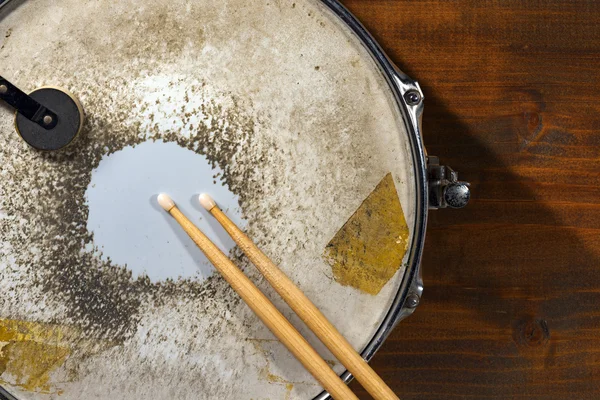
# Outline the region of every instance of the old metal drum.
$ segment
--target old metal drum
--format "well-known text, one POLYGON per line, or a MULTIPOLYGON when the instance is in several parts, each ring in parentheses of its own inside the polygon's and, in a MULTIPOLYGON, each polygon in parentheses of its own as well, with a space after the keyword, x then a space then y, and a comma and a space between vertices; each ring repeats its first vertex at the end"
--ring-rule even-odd
POLYGON ((418 85, 393 67, 365 31, 337 2, 309 0, 199 0, 130 0, 126 1, 14 0, 0 9, 0 72, 26 91, 47 85, 66 88, 80 99, 86 114, 85 126, 77 140, 64 151, 45 153, 30 149, 14 132, 12 112, 0 107, 0 383, 18 399, 132 399, 155 398, 192 399, 306 399, 325 396, 316 382, 256 318, 155 204, 155 195, 164 190, 227 251, 341 375, 345 370, 296 318, 194 200, 200 191, 210 192, 317 305, 364 356, 370 358, 398 320, 412 311, 421 293, 418 269, 427 211, 425 156, 418 131, 422 100, 418 85), (408 228, 407 240, 397 242, 406 253, 376 290, 340 280, 323 254, 329 242, 390 173, 408 228))

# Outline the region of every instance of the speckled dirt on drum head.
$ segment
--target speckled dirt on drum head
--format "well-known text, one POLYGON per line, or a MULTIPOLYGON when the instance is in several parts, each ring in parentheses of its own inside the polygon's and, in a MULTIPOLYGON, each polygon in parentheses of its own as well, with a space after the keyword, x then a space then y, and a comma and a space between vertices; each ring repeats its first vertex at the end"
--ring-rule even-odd
MULTIPOLYGON (((99 121, 93 112, 97 106, 88 100, 86 106, 90 111, 81 139, 67 150, 59 153, 33 153, 27 148, 28 155, 35 160, 35 168, 24 167, 32 162, 28 158, 11 165, 21 173, 10 177, 11 187, 4 187, 10 198, 2 197, 12 202, 19 200, 19 216, 27 221, 27 240, 23 241, 20 234, 15 236, 13 226, 2 226, 2 235, 21 256, 20 265, 37 265, 36 271, 30 271, 37 276, 38 284, 48 299, 59 298, 67 305, 67 320, 62 322, 74 323, 85 329, 85 335, 111 339, 124 338, 136 322, 136 313, 141 301, 164 301, 165 296, 176 294, 194 297, 215 296, 219 279, 211 279, 207 284, 196 284, 192 279, 152 284, 147 278, 133 279, 128 269, 103 260, 92 252, 81 251, 91 244, 93 239, 86 229, 88 210, 85 198, 85 191, 91 179, 91 173, 104 155, 149 139, 156 140, 173 141, 184 147, 206 156, 213 165, 218 165, 223 171, 222 182, 238 195, 242 204, 255 192, 254 163, 245 164, 240 156, 234 170, 228 161, 240 154, 250 154, 255 121, 235 110, 226 110, 213 103, 203 104, 203 110, 181 111, 181 115, 174 114, 168 117, 185 121, 200 111, 204 118, 218 119, 223 126, 208 127, 202 124, 194 128, 190 137, 185 137, 178 131, 160 132, 157 127, 154 132, 142 132, 130 127, 125 131, 119 120, 99 121)), ((190 87, 188 96, 201 97, 202 85, 190 87)), ((2 209, 16 209, 4 203, 2 209)))
MULTIPOLYGON (((336 283, 320 253, 381 179, 391 171, 409 227, 414 219, 414 190, 410 156, 402 121, 384 80, 360 43, 325 13, 319 1, 305 0, 288 3, 283 1, 205 0, 141 0, 98 2, 27 0, 0 19, 0 61, 4 75, 26 90, 50 84, 72 91, 82 103, 88 120, 78 141, 61 153, 43 154, 32 151, 14 135, 9 112, 0 108, 0 318, 72 326, 71 355, 51 376, 52 391, 63 390, 62 399, 99 398, 125 399, 159 397, 187 399, 234 398, 307 399, 321 391, 317 383, 271 335, 217 274, 200 285, 192 280, 170 281, 153 284, 144 279, 133 279, 125 266, 102 260, 86 227, 88 213, 84 196, 92 171, 104 156, 147 140, 167 140, 204 155, 225 172, 215 177, 239 196, 249 235, 287 273, 358 349, 366 344, 384 316, 403 274, 397 273, 375 297, 336 283), (92 353, 90 339, 112 344, 92 353)), ((237 252, 237 262, 339 373, 343 370, 237 252)), ((19 393, 19 399, 48 399, 41 394, 19 393)))
MULTIPOLYGON (((218 178, 240 197, 242 208, 248 198, 253 196, 263 183, 257 184, 253 159, 256 155, 252 138, 256 121, 236 108, 237 100, 232 100, 233 108, 226 110, 209 99, 200 110, 181 110, 181 114, 168 116, 185 121, 200 114, 204 120, 219 120, 218 124, 210 126, 200 123, 190 131, 192 135, 182 134, 181 129, 164 132, 157 128, 143 132, 118 120, 103 121, 96 118, 96 105, 93 101, 85 103, 90 113, 80 139, 66 150, 55 153, 37 153, 12 142, 3 144, 2 153, 12 148, 24 155, 23 159, 12 158, 11 167, 20 173, 10 174, 2 190, 1 209, 10 210, 9 218, 1 220, 0 231, 3 239, 19 257, 16 261, 29 282, 33 282, 50 308, 65 306, 58 320, 51 318, 46 322, 76 326, 80 339, 72 339, 73 360, 89 352, 82 341, 96 340, 109 341, 115 345, 127 339, 137 328, 139 307, 143 303, 160 307, 174 299, 183 298, 194 304, 199 315, 203 314, 202 308, 213 307, 213 300, 222 302, 226 309, 234 309, 240 300, 220 277, 213 276, 200 283, 191 278, 152 283, 146 276, 134 280, 128 267, 103 260, 98 249, 89 249, 93 244, 93 237, 86 229, 88 210, 85 194, 93 170, 104 156, 128 146, 133 146, 146 140, 173 141, 186 148, 206 156, 213 166, 219 165, 224 174, 218 178), (15 230, 14 220, 21 220, 23 229, 15 230), (252 158, 245 160, 244 155, 252 154, 252 158), (229 161, 236 158, 235 166, 229 161)), ((185 96, 202 97, 202 84, 190 87, 185 96)), ((244 267, 246 262, 238 252, 233 252, 237 264, 244 267)), ((77 371, 76 362, 71 362, 73 368, 70 373, 77 371)), ((221 330, 215 325, 214 334, 218 334, 221 330)), ((274 157, 265 153, 260 158, 274 157)), ((30 389, 45 389, 41 386, 30 389)))

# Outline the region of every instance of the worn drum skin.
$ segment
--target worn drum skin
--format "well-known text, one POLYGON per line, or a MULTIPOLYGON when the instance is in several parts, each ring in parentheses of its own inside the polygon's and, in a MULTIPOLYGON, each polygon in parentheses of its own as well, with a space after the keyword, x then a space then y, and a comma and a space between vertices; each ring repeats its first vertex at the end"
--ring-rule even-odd
MULTIPOLYGON (((199 0, 131 0, 125 1, 27 0, 10 2, 0 10, 0 73, 25 91, 48 85, 63 87, 79 97, 87 118, 80 137, 63 152, 45 153, 30 149, 14 132, 12 111, 0 107, 0 384, 19 399, 311 399, 323 390, 217 274, 203 263, 198 273, 179 266, 182 256, 194 261, 201 253, 191 246, 185 252, 173 247, 184 239, 153 204, 154 195, 182 183, 185 196, 174 199, 187 207, 194 221, 211 218, 193 206, 193 196, 201 191, 230 193, 233 202, 229 212, 244 222, 247 233, 272 257, 359 351, 369 358, 402 312, 402 303, 415 279, 425 218, 423 186, 424 156, 418 142, 414 111, 398 100, 411 81, 392 83, 381 63, 330 3, 313 0, 199 0), (391 172, 391 190, 395 190, 409 231, 397 240, 399 259, 376 289, 340 278, 324 254, 329 242, 391 172), (168 157, 175 173, 164 179, 142 174, 168 157), (187 157, 210 166, 211 174, 179 162, 187 157), (100 228, 113 224, 116 228, 105 235, 100 228), (122 247, 112 255, 109 242, 122 247), (162 230, 174 237, 162 240, 162 230), (137 168, 146 159, 149 167, 137 168)), ((235 247, 222 243, 226 250, 340 375, 345 370, 287 307, 235 247)))

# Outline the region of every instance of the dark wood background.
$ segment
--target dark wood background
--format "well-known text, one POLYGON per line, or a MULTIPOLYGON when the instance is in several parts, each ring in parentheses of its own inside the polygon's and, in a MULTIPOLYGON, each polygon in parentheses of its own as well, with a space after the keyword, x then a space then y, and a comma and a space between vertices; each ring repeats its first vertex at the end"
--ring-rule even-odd
MULTIPOLYGON (((440 0, 420 1, 396 0, 342 0, 364 24, 401 69, 420 82, 425 94, 424 139, 429 152, 459 171, 461 178, 472 182, 472 201, 465 210, 443 210, 431 212, 423 263, 425 293, 416 313, 401 323, 373 360, 373 366, 403 399, 516 399, 600 399, 600 3, 595 1, 440 0)), ((364 398, 369 398, 355 381, 351 387, 364 398)))

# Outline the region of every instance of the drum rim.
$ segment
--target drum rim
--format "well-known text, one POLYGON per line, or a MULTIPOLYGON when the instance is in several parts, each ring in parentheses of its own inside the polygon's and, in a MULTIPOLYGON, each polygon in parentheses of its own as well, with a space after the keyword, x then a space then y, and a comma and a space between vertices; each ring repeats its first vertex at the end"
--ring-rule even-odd
MULTIPOLYGON (((405 270, 400 286, 389 309, 376 332, 361 352, 362 357, 369 361, 384 342, 398 322, 410 315, 414 311, 415 305, 405 305, 408 294, 421 297, 423 289, 420 267, 424 244, 428 213, 428 190, 427 159, 421 133, 421 118, 423 110, 423 95, 418 83, 399 70, 397 66, 390 60, 381 47, 372 36, 350 11, 337 0, 318 0, 323 4, 350 29, 360 40, 376 63, 393 93, 395 101, 401 112, 409 140, 416 186, 415 197, 415 218, 413 226, 413 237, 405 270), (420 95, 420 102, 416 105, 409 105, 403 96, 409 91, 417 91, 420 95)), ((18 400, 16 398, 0 386, 0 400, 18 400)), ((349 383, 354 377, 346 370, 341 376, 344 382, 349 383)), ((330 398, 326 391, 317 396, 312 400, 325 400, 330 398)), ((10 0, 0 0, 0 9, 12 1, 10 0)))
MULTIPOLYGON (((337 0, 319 0, 333 13, 358 37, 380 69, 394 95, 394 99, 402 114, 409 140, 416 186, 415 197, 415 218, 413 228, 413 238, 404 275, 399 288, 391 305, 375 334, 361 352, 362 357, 369 361, 387 338, 396 324, 414 312, 416 304, 405 304, 409 295, 416 295, 418 300, 421 296, 423 289, 420 266, 424 244, 428 213, 428 188, 427 157, 422 139, 421 118, 423 111, 423 94, 417 82, 406 75, 392 62, 377 42, 367 30, 348 9, 337 0), (417 105, 409 105, 403 96, 409 91, 417 91, 421 98, 417 105)), ((347 370, 341 376, 342 380, 348 384, 354 377, 347 370)), ((324 391, 312 400, 325 400, 331 397, 324 391)))

